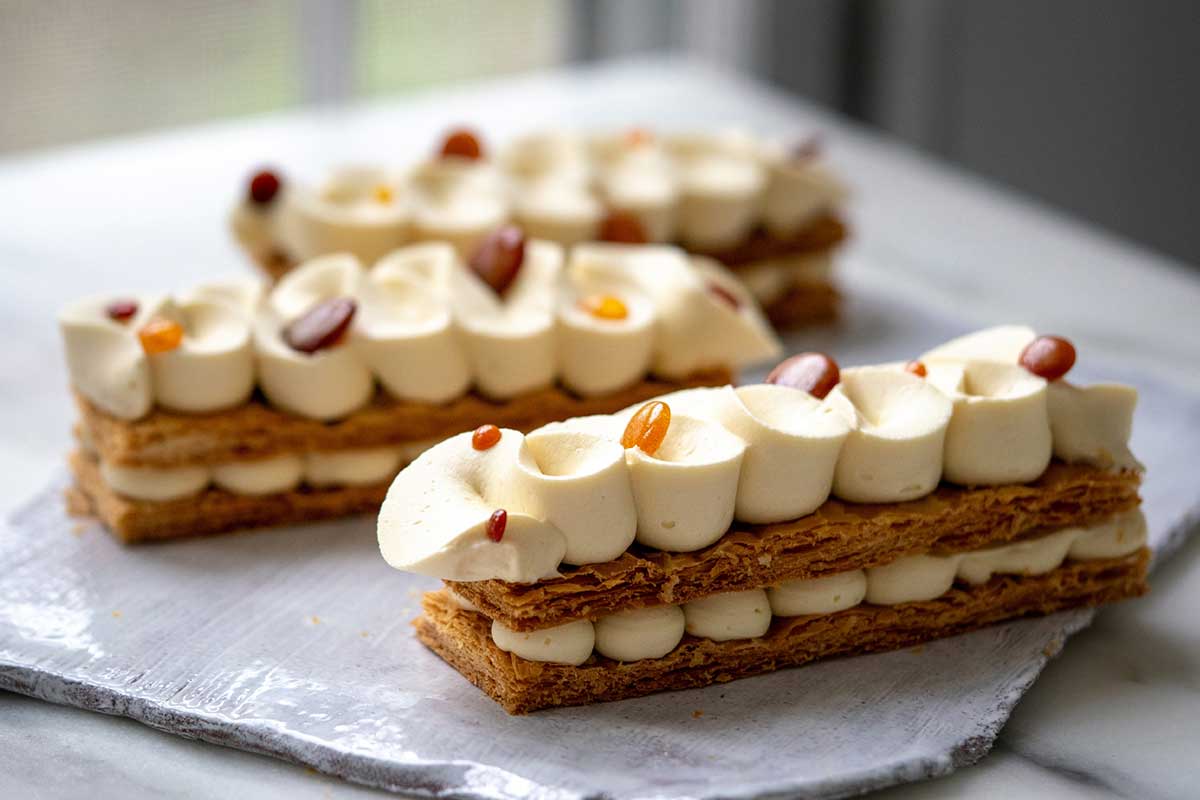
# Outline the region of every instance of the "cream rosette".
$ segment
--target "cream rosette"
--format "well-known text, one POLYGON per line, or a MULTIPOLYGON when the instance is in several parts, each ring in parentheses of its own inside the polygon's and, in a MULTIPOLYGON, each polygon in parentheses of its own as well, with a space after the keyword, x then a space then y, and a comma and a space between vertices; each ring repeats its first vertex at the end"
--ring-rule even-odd
POLYGON ((425 243, 401 248, 380 260, 366 275, 360 286, 361 306, 355 320, 358 348, 366 363, 389 394, 403 400, 432 403, 446 402, 464 394, 471 384, 471 371, 454 320, 449 299, 455 273, 460 269, 454 249, 446 243, 425 243))
POLYGON ((685 244, 703 250, 720 250, 734 246, 746 239, 760 219, 763 194, 767 185, 767 174, 751 139, 734 134, 716 136, 694 135, 671 137, 668 146, 676 161, 680 195, 678 215, 678 236, 685 244))
POLYGON ((578 285, 634 285, 653 305, 658 318, 652 370, 667 379, 681 379, 705 369, 717 367, 741 367, 777 356, 782 350, 777 338, 744 288, 728 272, 709 259, 689 258, 680 249, 668 246, 636 246, 612 244, 586 244, 573 247, 567 277, 578 285), (715 285, 738 302, 736 307, 709 287, 715 285))
POLYGON ((413 197, 413 222, 416 239, 451 242, 461 257, 468 258, 485 236, 507 220, 509 211, 504 181, 493 165, 487 162, 458 158, 438 158, 417 166, 409 176, 413 197))
POLYGON ((315 259, 284 276, 268 297, 255 323, 255 345, 260 387, 273 405, 298 415, 321 420, 330 420, 343 417, 364 406, 374 394, 374 380, 355 344, 353 330, 345 342, 311 353, 298 352, 283 340, 283 331, 286 325, 308 312, 320 302, 339 297, 357 297, 364 272, 357 259, 350 255, 340 254, 315 259))
POLYGON ((673 414, 663 442, 652 455, 636 447, 626 449, 626 455, 638 518, 636 539, 641 545, 671 552, 690 552, 709 546, 721 538, 733 520, 742 459, 746 448, 743 441, 716 424, 685 415, 673 414))
POLYGON ((591 434, 551 427, 537 430, 528 435, 518 452, 512 489, 520 507, 528 513, 554 525, 564 536, 566 544, 563 562, 575 565, 607 562, 620 556, 634 542, 638 518, 623 449, 614 441, 591 434))
POLYGON ((832 211, 847 202, 848 191, 845 185, 818 155, 798 156, 786 151, 782 146, 775 144, 764 148, 768 177, 763 204, 763 220, 768 232, 777 237, 786 238, 794 236, 818 216, 832 211))
POLYGON ((596 239, 604 212, 601 203, 590 191, 586 183, 550 176, 522 183, 515 193, 513 216, 529 238, 550 240, 566 246, 596 239))
POLYGON ((192 297, 178 301, 168 300, 158 309, 156 316, 179 323, 183 333, 179 346, 169 351, 148 356, 156 403, 168 409, 191 413, 214 412, 244 404, 255 387, 254 349, 250 320, 242 310, 229 302, 192 297))
POLYGON ((595 648, 598 653, 613 660, 629 662, 664 656, 674 650, 681 640, 685 632, 685 613, 679 606, 665 605, 624 611, 602 618, 595 622, 595 648))
POLYGON ((957 570, 957 576, 969 583, 978 585, 987 582, 995 574, 1038 575, 1046 574, 1061 565, 1078 533, 1076 529, 1068 529, 1039 537, 1035 539, 971 552, 962 555, 957 570))
MULTIPOLYGON (((1137 389, 1119 384, 1074 385, 1063 379, 1050 381, 1046 390, 1053 455, 1068 463, 1085 463, 1105 468, 1143 470, 1127 445, 1132 432, 1132 419, 1137 400, 1137 389)), ((922 360, 930 364, 938 362, 961 363, 987 362, 1017 365, 1022 352, 1037 336, 1032 329, 1024 326, 999 326, 959 337, 923 355, 922 360)))
POLYGON ((279 238, 285 245, 289 256, 298 261, 305 261, 328 254, 349 252, 368 265, 411 239, 412 198, 407 193, 402 176, 377 167, 357 166, 336 170, 325 183, 315 187, 299 186, 290 189, 283 195, 277 219, 279 238))
POLYGON ((526 583, 555 576, 566 552, 566 538, 557 527, 532 513, 532 493, 517 483, 518 462, 525 439, 519 431, 503 429, 499 441, 485 451, 474 450, 471 432, 455 436, 430 449, 401 471, 391 486, 378 516, 378 539, 383 558, 397 569, 449 580, 468 581, 495 579, 526 583), (487 534, 492 515, 503 508, 508 518, 498 542, 487 534))
POLYGON ((1051 458, 1052 444, 1046 381, 1015 364, 975 361, 960 363, 930 361, 927 380, 953 400, 953 413, 946 433, 943 472, 944 480, 961 485, 996 485, 1027 482, 1035 479, 1044 472, 1051 458))
POLYGON ((825 402, 842 414, 851 427, 835 471, 833 494, 845 501, 871 503, 913 500, 931 493, 937 486, 942 476, 944 444, 953 409, 951 400, 922 378, 884 366, 841 370, 841 382, 826 397, 825 402))
POLYGON ((712 595, 687 603, 683 607, 687 634, 716 641, 728 641, 761 637, 768 631, 772 618, 771 606, 766 591, 761 589, 712 595))
POLYGON ((194 287, 183 295, 184 300, 199 300, 223 303, 234 307, 247 317, 252 318, 257 312, 266 294, 267 289, 264 281, 258 277, 238 276, 206 282, 194 287))
POLYGON ((667 152, 654 138, 625 135, 607 135, 593 139, 591 147, 597 168, 596 184, 606 206, 632 214, 638 219, 649 241, 666 242, 675 239, 680 196, 675 167, 667 152))
POLYGON ((558 311, 558 355, 560 379, 566 387, 583 396, 595 396, 610 393, 634 384, 643 378, 650 369, 654 353, 657 315, 654 305, 635 283, 620 276, 589 276, 568 271, 558 311), (615 318, 598 313, 591 304, 602 303, 606 298, 615 301, 624 315, 615 318))
POLYGON ((143 295, 130 298, 137 309, 128 319, 114 320, 107 312, 113 298, 91 298, 71 305, 59 315, 68 368, 74 386, 101 409, 121 419, 136 419, 146 415, 157 404, 176 411, 202 413, 222 410, 245 402, 254 388, 254 369, 249 320, 242 311, 230 303, 197 295, 177 300, 164 296, 143 295), (146 354, 138 334, 152 320, 165 320, 180 326, 179 344, 168 351, 146 354))
POLYGON ((468 270, 458 270, 453 294, 455 315, 476 387, 481 393, 494 400, 506 400, 553 384, 557 375, 556 315, 563 258, 562 248, 556 244, 535 240, 526 243, 523 261, 513 282, 501 296, 468 270))
POLYGON ((510 143, 502 152, 500 158, 501 166, 508 175, 518 182, 537 181, 545 179, 582 185, 588 184, 591 177, 591 169, 586 142, 578 136, 562 132, 549 131, 519 137, 510 143))
POLYGON ((64 308, 58 316, 68 370, 74 388, 100 409, 120 419, 132 420, 147 415, 154 405, 153 382, 148 358, 137 337, 137 331, 156 315, 167 302, 167 297, 143 294, 127 296, 138 305, 136 312, 128 319, 121 321, 111 319, 106 310, 113 297, 94 297, 78 301, 64 308))
POLYGON ((684 390, 661 397, 676 413, 700 417, 719 425, 745 442, 746 450, 742 462, 735 509, 736 518, 748 523, 763 524, 795 519, 813 512, 828 499, 841 449, 851 428, 842 415, 805 392, 782 386, 760 384, 747 386, 684 390))
POLYGON ((398 447, 378 447, 326 452, 310 452, 304 456, 304 472, 305 482, 314 487, 347 486, 367 486, 385 482, 393 477, 400 468, 402 455, 398 447))

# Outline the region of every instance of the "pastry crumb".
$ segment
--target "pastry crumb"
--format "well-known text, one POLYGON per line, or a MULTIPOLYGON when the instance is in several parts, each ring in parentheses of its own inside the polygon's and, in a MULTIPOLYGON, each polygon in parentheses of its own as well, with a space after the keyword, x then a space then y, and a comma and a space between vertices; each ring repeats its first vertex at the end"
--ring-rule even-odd
POLYGON ((317 615, 312 615, 309 619, 309 623, 313 625, 317 625, 321 624, 321 620, 317 615))
POLYGON ((121 618, 123 613, 119 610, 115 610, 111 612, 111 616, 114 618, 121 618))
POLYGON ((360 635, 361 638, 369 638, 370 636, 370 632, 368 631, 361 631, 359 635, 360 635))
POLYGON ((704 716, 704 711, 700 709, 695 709, 697 710, 693 710, 691 715, 693 719, 699 719, 704 716))

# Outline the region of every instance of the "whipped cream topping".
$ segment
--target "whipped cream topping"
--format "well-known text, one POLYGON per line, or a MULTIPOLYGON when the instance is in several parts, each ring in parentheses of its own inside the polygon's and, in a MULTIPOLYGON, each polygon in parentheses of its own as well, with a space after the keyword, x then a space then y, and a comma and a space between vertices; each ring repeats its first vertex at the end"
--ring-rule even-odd
MULTIPOLYGON (((969 485, 1018 483, 1036 479, 1048 466, 1052 446, 1093 452, 1077 442, 1104 441, 1103 453, 1116 452, 1128 436, 1132 394, 1104 388, 1121 399, 1113 421, 1075 412, 1070 422, 1078 427, 1061 444, 1057 441, 1046 381, 1010 364, 985 357, 963 360, 950 348, 931 358, 923 378, 892 364, 841 370, 841 381, 822 402, 798 389, 777 385, 689 389, 657 398, 671 409, 671 420, 657 449, 619 448, 624 430, 642 403, 613 414, 578 418, 548 425, 530 434, 525 456, 515 452, 508 471, 527 492, 508 496, 511 507, 554 526, 563 538, 595 546, 587 550, 572 544, 568 563, 596 563, 616 558, 631 541, 667 552, 691 552, 717 543, 734 520, 766 525, 796 519, 817 510, 831 495, 853 503, 903 502, 927 496, 944 479, 969 485), (561 458, 572 465, 572 490, 553 508, 534 496, 556 482, 545 479, 561 458)), ((927 555, 886 566, 874 579, 877 603, 891 596, 909 597, 914 580, 932 598, 957 575, 958 561, 927 555)), ((416 514, 380 522, 380 540, 456 536, 460 531, 440 531, 416 514)), ((587 245, 577 266, 585 280, 625 275, 620 268, 592 257, 608 248, 587 245)), ((442 494, 441 486, 455 484, 434 472, 410 475, 406 469, 396 482, 419 484, 405 491, 442 494)), ((974 353, 993 353, 986 335, 964 340, 974 353)), ((471 562, 483 579, 499 577, 499 561, 490 573, 482 560, 471 562)), ((436 577, 451 578, 437 570, 452 568, 440 563, 423 568, 436 577)), ((1014 337, 1005 329, 998 338, 1012 351, 1014 337)), ((1110 459, 1085 456, 1088 463, 1111 467, 1110 459)), ((455 458, 477 458, 460 447, 455 458)))
POLYGON ((230 222, 236 236, 253 253, 268 253, 277 246, 297 261, 338 252, 351 253, 368 265, 405 242, 432 240, 451 242, 464 257, 490 231, 507 221, 519 222, 531 236, 569 245, 595 238, 606 209, 634 214, 651 242, 679 241, 706 251, 737 246, 762 224, 775 235, 791 237, 816 216, 844 204, 846 189, 815 152, 797 157, 779 144, 735 132, 658 136, 642 130, 587 136, 550 130, 515 139, 494 162, 453 157, 430 159, 400 172, 377 166, 342 168, 317 187, 290 180, 272 203, 263 207, 246 200, 235 209, 230 222))
MULTIPOLYGON (((830 615, 862 604, 887 605, 934 600, 949 591, 956 581, 970 585, 983 584, 996 575, 1044 575, 1071 559, 1080 561, 1123 558, 1144 547, 1147 539, 1145 519, 1140 509, 1129 510, 1087 528, 1072 528, 994 548, 942 556, 929 554, 904 557, 890 564, 866 570, 851 570, 813 579, 791 580, 768 589, 716 594, 680 606, 666 605, 621 612, 597 620, 568 623, 577 626, 568 636, 558 633, 568 627, 552 628, 550 637, 537 638, 541 630, 518 635, 493 622, 493 637, 498 630, 506 642, 495 641, 500 648, 525 657, 513 643, 517 636, 525 636, 520 645, 538 657, 530 659, 575 664, 585 661, 586 629, 593 628, 595 653, 625 662, 663 657, 677 647, 684 634, 721 642, 765 636, 773 618, 830 615)), ((451 593, 451 598, 463 608, 461 599, 451 593)))
POLYGON ((302 261, 333 253, 352 253, 368 264, 405 243, 410 237, 413 197, 402 176, 374 166, 339 168, 320 186, 310 187, 301 184, 290 188, 281 199, 277 218, 272 218, 277 227, 278 239, 290 257, 302 261))
POLYGON ((580 396, 604 395, 635 384, 652 371, 667 379, 681 379, 708 368, 735 369, 777 353, 779 343, 748 296, 736 311, 703 290, 709 281, 736 286, 734 279, 721 268, 692 262, 676 247, 615 246, 581 249, 566 267, 560 246, 532 239, 513 283, 501 296, 466 267, 450 244, 429 242, 395 250, 368 270, 350 254, 336 254, 315 259, 286 274, 267 295, 258 281, 220 281, 175 296, 135 296, 137 312, 120 322, 106 312, 113 298, 90 298, 71 305, 59 315, 68 368, 75 388, 103 410, 122 419, 139 419, 157 406, 190 413, 215 412, 245 403, 257 383, 272 406, 319 421, 341 419, 368 404, 379 386, 391 396, 415 403, 446 403, 474 389, 499 402, 561 382, 580 396), (301 352, 284 341, 284 329, 323 301, 353 299, 356 311, 343 338, 313 352, 301 352), (180 325, 182 340, 171 350, 147 356, 138 334, 154 318, 180 325), (598 297, 619 303, 623 316, 600 316, 585 305, 598 297), (659 274, 640 275, 643 266, 659 274))
POLYGON ((59 322, 69 371, 74 387, 102 410, 121 419, 136 419, 147 414, 156 403, 173 410, 198 413, 217 411, 244 403, 254 388, 254 368, 249 319, 239 307, 219 296, 219 292, 199 290, 177 300, 164 296, 131 296, 137 311, 125 321, 110 318, 107 309, 113 298, 91 298, 74 303, 59 314, 59 322), (139 340, 139 334, 151 321, 165 321, 180 326, 180 341, 171 351, 148 354, 139 340))
POLYGON ((913 375, 885 367, 864 367, 841 370, 841 381, 826 398, 826 402, 840 413, 851 427, 837 463, 832 492, 841 499, 853 502, 893 502, 915 499, 931 493, 942 477, 944 443, 953 408, 951 401, 930 383, 913 375))
POLYGON ((298 454, 285 454, 272 458, 228 463, 214 466, 211 471, 211 482, 218 487, 236 494, 258 496, 290 491, 300 485, 305 476, 305 459, 298 454))

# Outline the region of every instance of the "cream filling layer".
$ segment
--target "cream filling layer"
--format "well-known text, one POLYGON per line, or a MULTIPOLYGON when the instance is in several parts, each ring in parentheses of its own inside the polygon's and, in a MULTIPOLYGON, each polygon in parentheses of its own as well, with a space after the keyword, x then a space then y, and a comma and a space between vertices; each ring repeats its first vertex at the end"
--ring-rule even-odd
POLYGON ((287 492, 303 485, 320 488, 382 484, 393 478, 402 466, 433 445, 435 441, 422 441, 394 447, 302 454, 286 454, 270 458, 231 462, 211 466, 195 465, 176 467, 135 467, 116 465, 100 460, 100 472, 106 483, 116 492, 131 499, 153 501, 168 501, 197 495, 212 485, 235 494, 258 496, 287 492))
POLYGON ((1145 519, 1140 509, 1132 509, 1087 528, 1071 528, 1003 546, 947 556, 911 555, 881 567, 844 572, 816 579, 787 581, 775 587, 714 595, 678 606, 667 605, 622 612, 591 622, 583 620, 548 629, 518 634, 493 621, 493 639, 501 649, 531 660, 577 665, 584 663, 593 650, 583 651, 590 639, 597 654, 614 660, 628 662, 664 656, 680 643, 683 634, 719 641, 751 639, 765 635, 773 618, 832 614, 861 604, 886 605, 933 600, 949 591, 956 581, 980 585, 995 575, 1044 575, 1069 560, 1081 561, 1127 557, 1146 545, 1147 537, 1145 519))

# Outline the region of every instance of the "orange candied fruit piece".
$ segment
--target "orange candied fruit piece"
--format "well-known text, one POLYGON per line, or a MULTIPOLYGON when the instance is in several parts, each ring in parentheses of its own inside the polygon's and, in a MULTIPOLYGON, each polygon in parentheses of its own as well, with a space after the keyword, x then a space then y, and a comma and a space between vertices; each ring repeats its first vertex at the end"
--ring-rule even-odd
POLYGON ((648 144, 653 141, 654 137, 653 133, 649 129, 638 127, 627 129, 624 136, 625 141, 628 146, 639 146, 648 144))
POLYGON ((592 295, 579 300, 579 307, 597 319, 614 320, 622 320, 628 317, 628 309, 625 303, 618 297, 611 295, 592 295))
POLYGON ((928 372, 924 363, 919 360, 911 360, 904 367, 905 371, 918 377, 924 378, 927 377, 928 372))
POLYGON ((653 455, 663 443, 670 425, 671 413, 669 406, 663 401, 651 401, 640 408, 629 421, 621 438, 621 443, 624 448, 637 447, 648 455, 653 455))
POLYGON ((392 188, 384 184, 380 184, 374 188, 373 195, 375 201, 381 204, 391 204, 394 199, 394 194, 392 188))
POLYGON ((489 449, 499 442, 502 434, 501 430, 494 424, 484 424, 475 429, 472 435, 472 447, 477 451, 483 451, 489 449))
POLYGON ((137 333, 143 350, 150 355, 169 352, 179 347, 183 338, 183 327, 175 321, 160 317, 154 317, 145 324, 137 333))

